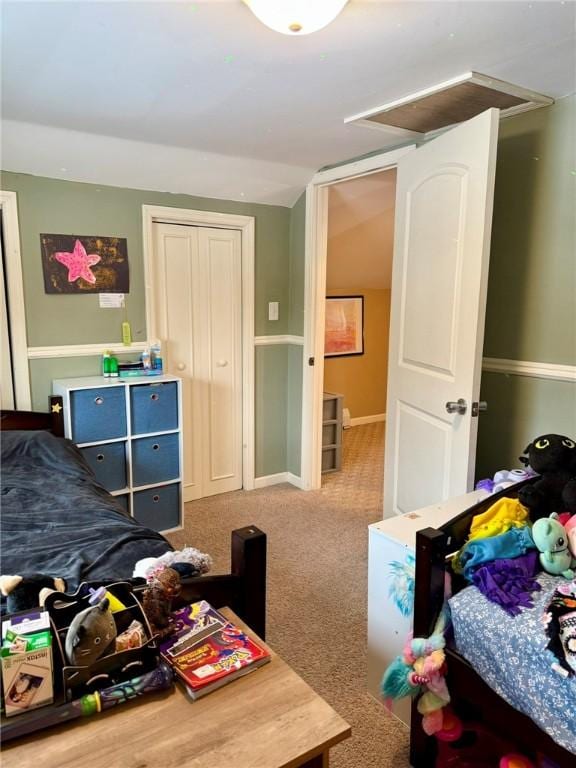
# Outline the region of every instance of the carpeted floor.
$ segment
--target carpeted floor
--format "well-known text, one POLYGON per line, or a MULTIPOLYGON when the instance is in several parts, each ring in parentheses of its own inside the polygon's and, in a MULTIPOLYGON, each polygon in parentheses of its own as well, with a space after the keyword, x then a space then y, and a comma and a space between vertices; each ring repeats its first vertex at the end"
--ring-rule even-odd
POLYGON ((214 573, 229 570, 229 537, 232 529, 253 523, 268 534, 268 595, 267 640, 290 665, 352 725, 353 737, 332 750, 331 768, 404 768, 408 766, 408 731, 366 692, 367 525, 381 518, 382 494, 384 425, 380 423, 354 427, 344 433, 343 471, 324 476, 323 489, 306 493, 288 485, 280 485, 249 492, 234 492, 186 504, 185 529, 168 537, 177 549, 189 544, 212 554, 215 562, 214 573))

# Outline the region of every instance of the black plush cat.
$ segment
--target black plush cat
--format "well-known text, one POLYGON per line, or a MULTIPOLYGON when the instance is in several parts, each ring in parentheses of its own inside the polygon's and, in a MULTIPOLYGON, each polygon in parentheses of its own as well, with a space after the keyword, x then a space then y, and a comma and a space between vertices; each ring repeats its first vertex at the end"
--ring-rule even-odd
POLYGON ((520 457, 520 461, 542 476, 537 481, 520 489, 519 494, 520 502, 530 510, 530 516, 533 521, 543 517, 547 517, 553 512, 561 512, 566 511, 566 504, 563 498, 564 489, 576 475, 576 442, 565 436, 554 434, 549 434, 538 437, 526 447, 524 454, 528 455, 520 457))

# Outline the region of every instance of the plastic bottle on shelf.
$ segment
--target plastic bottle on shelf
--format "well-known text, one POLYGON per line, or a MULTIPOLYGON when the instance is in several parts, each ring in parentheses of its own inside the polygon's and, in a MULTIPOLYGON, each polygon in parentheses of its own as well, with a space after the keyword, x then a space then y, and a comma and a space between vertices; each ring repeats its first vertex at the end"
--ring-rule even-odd
POLYGON ((115 378, 119 376, 119 372, 118 361, 114 355, 110 353, 109 360, 110 370, 109 377, 115 378))
POLYGON ((141 353, 141 359, 143 366, 144 370, 149 370, 151 367, 151 358, 150 351, 147 349, 141 353))
POLYGON ((152 368, 160 372, 163 370, 163 362, 162 357, 161 344, 159 341, 155 341, 152 345, 150 350, 151 354, 151 358, 152 368))
POLYGON ((110 369, 110 353, 107 351, 102 354, 102 375, 107 378, 111 376, 110 369))

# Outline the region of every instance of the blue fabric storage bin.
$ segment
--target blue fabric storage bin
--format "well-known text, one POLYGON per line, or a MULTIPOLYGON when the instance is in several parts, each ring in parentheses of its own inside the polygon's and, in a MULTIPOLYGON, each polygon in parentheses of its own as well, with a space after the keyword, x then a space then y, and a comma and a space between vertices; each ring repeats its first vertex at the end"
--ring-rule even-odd
POLYGON ((72 440, 77 443, 93 442, 103 440, 124 437, 127 433, 125 386, 105 386, 101 388, 75 390, 70 393, 71 412, 72 440))
POLYGON ((157 531, 178 527, 181 523, 180 516, 180 483, 168 485, 141 491, 135 492, 133 498, 133 515, 136 520, 144 525, 157 531))
POLYGON ((127 486, 126 461, 126 444, 123 442, 113 443, 88 447, 80 449, 84 458, 94 473, 98 482, 107 490, 112 491, 123 489, 127 486))
POLYGON ((147 485, 177 479, 179 475, 179 434, 169 434, 132 440, 132 474, 133 486, 147 485))
POLYGON ((131 400, 131 425, 133 434, 141 434, 178 429, 178 395, 176 382, 155 383, 130 386, 131 400))

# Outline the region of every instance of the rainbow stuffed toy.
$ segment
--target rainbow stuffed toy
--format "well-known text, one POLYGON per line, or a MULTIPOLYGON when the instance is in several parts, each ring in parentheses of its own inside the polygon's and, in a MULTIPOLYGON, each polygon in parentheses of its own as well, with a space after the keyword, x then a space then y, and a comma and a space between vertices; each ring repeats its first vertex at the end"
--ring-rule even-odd
POLYGON ((446 667, 444 650, 445 644, 444 632, 447 620, 447 613, 444 609, 437 622, 433 634, 428 638, 408 638, 403 654, 395 659, 386 670, 381 685, 381 690, 385 700, 396 699, 421 694, 417 706, 418 711, 423 717, 422 725, 426 734, 449 740, 457 739, 461 731, 460 721, 446 708, 450 700, 445 678, 446 667))

